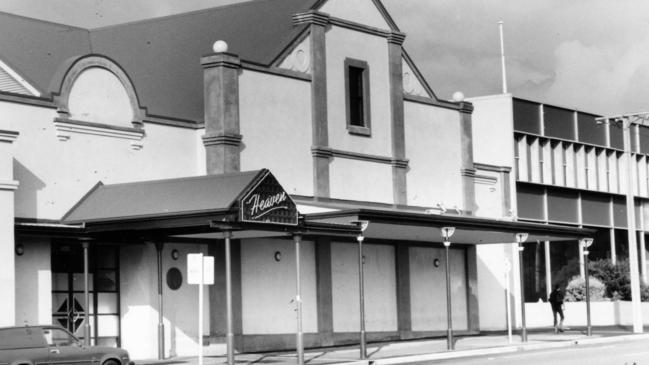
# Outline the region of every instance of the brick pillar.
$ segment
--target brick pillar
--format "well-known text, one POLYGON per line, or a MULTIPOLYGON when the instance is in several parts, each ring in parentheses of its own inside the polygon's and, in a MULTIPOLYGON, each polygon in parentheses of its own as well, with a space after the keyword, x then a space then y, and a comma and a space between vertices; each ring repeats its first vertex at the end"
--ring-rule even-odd
POLYGON ((15 248, 14 225, 14 191, 18 186, 18 182, 13 180, 13 158, 12 143, 18 138, 18 133, 12 131, 0 130, 0 281, 3 285, 0 285, 0 314, 0 327, 16 325, 16 295, 15 284, 16 280, 15 267, 15 248))
POLYGON ((205 134, 202 139, 206 150, 206 170, 208 174, 216 174, 240 171, 240 150, 241 138, 239 124, 239 82, 238 75, 241 65, 239 57, 233 54, 222 52, 200 58, 204 71, 204 104, 205 134))

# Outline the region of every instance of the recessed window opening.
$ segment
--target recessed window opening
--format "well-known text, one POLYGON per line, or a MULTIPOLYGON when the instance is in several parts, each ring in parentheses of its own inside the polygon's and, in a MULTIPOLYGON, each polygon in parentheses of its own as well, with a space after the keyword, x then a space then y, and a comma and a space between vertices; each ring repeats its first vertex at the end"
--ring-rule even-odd
POLYGON ((345 70, 346 122, 347 128, 350 133, 359 135, 370 136, 371 132, 370 125, 370 109, 369 76, 369 67, 367 62, 347 58, 344 63, 345 70))

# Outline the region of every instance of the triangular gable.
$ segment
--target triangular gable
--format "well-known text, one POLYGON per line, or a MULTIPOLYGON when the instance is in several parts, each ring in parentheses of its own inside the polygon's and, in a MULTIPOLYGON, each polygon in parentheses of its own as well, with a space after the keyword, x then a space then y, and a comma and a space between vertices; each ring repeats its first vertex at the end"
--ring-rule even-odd
POLYGON ((410 84, 408 87, 413 91, 409 92, 407 91, 405 83, 405 76, 404 79, 404 92, 407 94, 419 96, 428 97, 432 99, 437 100, 437 98, 435 94, 428 84, 423 76, 410 57, 403 47, 402 50, 403 56, 402 61, 402 65, 404 76, 407 71, 410 72, 410 84), (421 87, 423 90, 423 94, 416 93, 417 87, 421 87))
POLYGON ((37 97, 41 95, 39 91, 28 82, 4 62, 0 59, 0 91, 26 95, 37 96, 37 97))
POLYGON ((304 32, 287 50, 283 55, 281 55, 276 63, 279 68, 291 70, 300 72, 309 73, 311 72, 310 66, 311 62, 310 57, 311 52, 310 51, 311 44, 310 43, 310 37, 308 37, 309 32, 304 32))
POLYGON ((319 11, 329 14, 330 16, 377 28, 398 31, 398 28, 383 5, 379 0, 326 0, 317 5, 319 11))
POLYGON ((265 175, 255 184, 244 192, 238 202, 240 212, 239 217, 241 222, 264 223, 297 226, 299 214, 296 205, 287 192, 282 187, 274 176, 267 170, 265 175))

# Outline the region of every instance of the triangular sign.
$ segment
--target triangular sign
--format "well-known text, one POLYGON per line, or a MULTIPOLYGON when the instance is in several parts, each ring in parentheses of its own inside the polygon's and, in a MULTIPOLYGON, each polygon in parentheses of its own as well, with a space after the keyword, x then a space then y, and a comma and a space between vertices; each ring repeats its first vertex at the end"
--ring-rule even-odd
POLYGON ((244 222, 267 223, 271 224, 294 225, 298 225, 298 212, 295 204, 289 195, 281 186, 274 176, 268 171, 243 197, 239 202, 240 214, 240 220, 244 222))

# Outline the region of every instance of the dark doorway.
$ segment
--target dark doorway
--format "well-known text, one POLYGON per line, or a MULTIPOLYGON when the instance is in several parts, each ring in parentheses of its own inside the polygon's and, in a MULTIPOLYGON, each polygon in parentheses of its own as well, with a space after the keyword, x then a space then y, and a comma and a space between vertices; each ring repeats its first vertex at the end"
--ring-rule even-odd
POLYGON ((53 324, 62 326, 70 331, 80 338, 84 337, 85 314, 88 310, 91 330, 91 344, 105 346, 120 346, 119 250, 118 246, 91 244, 89 250, 89 308, 85 308, 84 287, 84 268, 83 249, 80 243, 72 241, 65 242, 55 242, 52 246, 52 308, 53 324))

